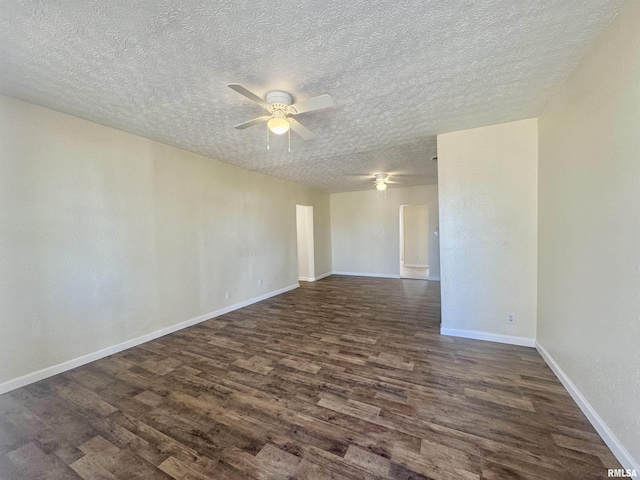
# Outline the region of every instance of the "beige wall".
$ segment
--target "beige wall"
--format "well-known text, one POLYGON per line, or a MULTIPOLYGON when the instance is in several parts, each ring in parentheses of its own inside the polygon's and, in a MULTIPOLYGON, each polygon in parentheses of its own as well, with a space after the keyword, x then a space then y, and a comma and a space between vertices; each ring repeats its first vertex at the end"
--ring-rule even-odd
POLYGON ((442 323, 443 333, 459 334, 498 341, 519 342, 532 345, 536 335, 537 227, 537 120, 531 119, 438 135, 438 173, 439 181, 442 323), (516 313, 516 324, 507 324, 508 313, 516 313))
POLYGON ((296 231, 296 204, 314 205, 315 223, 316 275, 331 271, 330 206, 327 194, 239 168, 34 105, 0 96, 0 386, 12 379, 64 362, 292 285, 297 284, 296 231))
MULTIPOLYGON (((378 195, 372 184, 371 190, 335 194, 331 194, 331 226, 333 261, 333 271, 368 275, 399 276, 400 270, 399 218, 401 205, 427 204, 429 208, 431 222, 430 235, 438 228, 438 187, 434 185, 387 189, 386 197, 382 194, 378 195)), ((439 277, 439 250, 437 238, 432 243, 430 254, 431 276, 439 277)))
POLYGON ((429 240, 433 233, 429 227, 429 210, 428 205, 408 205, 403 207, 403 215, 404 263, 407 265, 428 266, 429 262, 429 240))
MULTIPOLYGON (((296 187, 308 193, 300 196, 312 199, 304 205, 313 206, 313 220, 314 252, 315 261, 314 266, 314 274, 316 278, 332 273, 332 256, 330 208, 330 196, 322 192, 298 186, 296 187)), ((296 185, 288 182, 285 185, 296 185)))
MULTIPOLYGON (((569 78, 564 87, 547 105, 539 119, 540 135, 539 191, 539 302, 538 341, 626 449, 635 459, 634 466, 640 470, 640 236, 640 1, 628 1, 596 46, 569 78)), ((624 454, 613 445, 614 451, 620 459, 624 454)))

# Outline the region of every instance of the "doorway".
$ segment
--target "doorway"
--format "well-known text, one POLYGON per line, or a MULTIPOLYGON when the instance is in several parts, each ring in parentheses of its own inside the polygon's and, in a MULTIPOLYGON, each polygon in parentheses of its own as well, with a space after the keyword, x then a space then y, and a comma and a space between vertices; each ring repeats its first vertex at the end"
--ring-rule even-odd
POLYGON ((404 205, 400 206, 400 274, 401 278, 419 279, 428 279, 430 275, 430 264, 429 260, 430 244, 430 222, 429 205, 404 205))
POLYGON ((298 258, 298 277, 299 281, 315 281, 314 239, 313 216, 313 206, 308 206, 296 205, 297 244, 298 258))

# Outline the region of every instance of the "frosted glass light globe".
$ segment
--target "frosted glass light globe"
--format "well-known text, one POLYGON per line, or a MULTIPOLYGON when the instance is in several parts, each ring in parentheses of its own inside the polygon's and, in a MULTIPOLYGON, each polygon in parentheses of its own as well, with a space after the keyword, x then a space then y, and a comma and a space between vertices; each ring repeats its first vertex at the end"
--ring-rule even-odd
POLYGON ((274 117, 269 120, 267 125, 271 132, 275 134, 280 135, 285 133, 289 130, 290 126, 288 120, 283 117, 274 117))
POLYGON ((377 180, 376 185, 377 190, 382 191, 383 191, 387 188, 387 184, 383 181, 378 181, 377 180))

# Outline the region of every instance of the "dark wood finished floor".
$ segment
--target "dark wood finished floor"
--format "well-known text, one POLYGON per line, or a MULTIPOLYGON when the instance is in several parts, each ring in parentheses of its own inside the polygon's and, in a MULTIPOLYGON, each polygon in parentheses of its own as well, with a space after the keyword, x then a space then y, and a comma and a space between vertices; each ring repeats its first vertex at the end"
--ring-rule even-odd
POLYGON ((559 479, 606 478, 606 469, 620 466, 535 349, 439 336, 439 284, 434 282, 333 276, 293 291, 0 396, 0 478, 175 479, 390 479, 559 479))

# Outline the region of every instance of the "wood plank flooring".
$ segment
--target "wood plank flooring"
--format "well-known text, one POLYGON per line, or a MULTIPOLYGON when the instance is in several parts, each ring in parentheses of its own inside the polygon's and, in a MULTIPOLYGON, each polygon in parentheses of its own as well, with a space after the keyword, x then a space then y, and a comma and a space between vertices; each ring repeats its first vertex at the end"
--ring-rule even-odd
POLYGON ((333 276, 109 357, 0 396, 0 479, 249 479, 539 479, 606 478, 606 469, 621 467, 556 378, 534 349, 439 336, 439 284, 434 282, 333 276))

